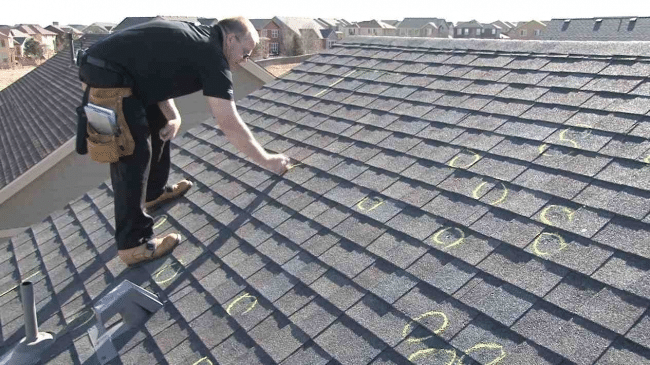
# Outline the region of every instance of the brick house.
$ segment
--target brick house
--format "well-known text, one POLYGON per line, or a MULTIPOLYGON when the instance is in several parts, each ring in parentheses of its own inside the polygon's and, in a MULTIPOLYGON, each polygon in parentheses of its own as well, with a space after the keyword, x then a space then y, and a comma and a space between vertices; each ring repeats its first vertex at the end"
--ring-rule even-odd
POLYGON ((12 33, 7 29, 0 29, 0 68, 9 68, 15 65, 16 60, 14 39, 12 33))
POLYGON ((43 57, 47 59, 53 56, 56 52, 56 36, 57 34, 42 27, 38 25, 28 24, 23 24, 16 27, 17 30, 26 34, 30 37, 35 39, 39 43, 43 46, 43 57))
POLYGON ((520 22, 517 26, 506 33, 507 36, 512 39, 531 40, 542 39, 543 34, 546 29, 546 25, 540 21, 534 20, 526 22, 520 22))
POLYGON ((380 20, 374 20, 364 21, 356 23, 358 27, 358 32, 354 35, 371 36, 397 36, 397 30, 395 26, 391 25, 380 20))

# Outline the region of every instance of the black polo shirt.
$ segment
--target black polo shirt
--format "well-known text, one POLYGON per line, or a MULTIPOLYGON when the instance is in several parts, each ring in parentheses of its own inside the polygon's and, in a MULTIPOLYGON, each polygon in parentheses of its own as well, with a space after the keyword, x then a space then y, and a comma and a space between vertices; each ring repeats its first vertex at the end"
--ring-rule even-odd
POLYGON ((205 27, 177 21, 154 20, 118 32, 91 46, 88 50, 88 54, 97 58, 116 63, 126 69, 134 80, 138 94, 146 105, 195 92, 203 88, 203 95, 233 100, 232 75, 222 49, 223 37, 220 27, 205 27))

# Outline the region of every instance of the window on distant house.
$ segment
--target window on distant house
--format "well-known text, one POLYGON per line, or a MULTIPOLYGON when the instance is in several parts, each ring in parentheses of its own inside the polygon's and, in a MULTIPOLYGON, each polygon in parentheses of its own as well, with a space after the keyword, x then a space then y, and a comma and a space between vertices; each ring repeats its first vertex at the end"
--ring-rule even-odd
POLYGON ((5 46, 5 42, 4 40, 0 40, 0 48, 4 48, 5 46))
POLYGON ((491 32, 492 35, 496 35, 496 29, 492 29, 491 32))
POLYGON ((522 29, 521 31, 520 29, 520 34, 521 36, 525 36, 527 35, 527 31, 526 29, 522 29))
POLYGON ((464 36, 465 35, 469 35, 469 30, 470 29, 467 28, 463 29, 464 36))
POLYGON ((541 35, 541 31, 540 29, 536 29, 535 31, 534 29, 534 34, 535 36, 539 36, 541 35))
POLYGON ((428 29, 427 30, 427 35, 430 35, 428 36, 432 35, 432 29, 430 28, 428 29))
POLYGON ((402 36, 406 35, 406 30, 402 29, 400 31, 400 35, 402 36))
POLYGON ((456 33, 457 35, 461 35, 462 33, 462 29, 458 28, 457 30, 456 28, 456 33))
POLYGON ((267 37, 267 31, 266 29, 262 29, 261 32, 261 37, 267 37))
POLYGON ((278 29, 273 29, 272 28, 271 33, 272 38, 277 38, 279 37, 279 33, 278 29))
POLYGON ((332 47, 334 43, 335 42, 331 40, 327 40, 327 47, 328 49, 332 48, 332 47))
POLYGON ((270 43, 270 53, 275 55, 279 54, 279 44, 277 43, 270 43))

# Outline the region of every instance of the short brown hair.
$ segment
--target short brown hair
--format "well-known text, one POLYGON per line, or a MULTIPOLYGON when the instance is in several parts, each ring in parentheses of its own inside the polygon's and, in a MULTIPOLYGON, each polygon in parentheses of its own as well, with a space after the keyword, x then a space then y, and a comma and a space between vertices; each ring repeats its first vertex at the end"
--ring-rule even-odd
POLYGON ((241 16, 237 16, 239 17, 226 18, 219 21, 217 25, 221 27, 226 34, 234 34, 240 39, 250 34, 253 36, 253 40, 257 43, 259 38, 255 29, 251 22, 247 19, 241 16))

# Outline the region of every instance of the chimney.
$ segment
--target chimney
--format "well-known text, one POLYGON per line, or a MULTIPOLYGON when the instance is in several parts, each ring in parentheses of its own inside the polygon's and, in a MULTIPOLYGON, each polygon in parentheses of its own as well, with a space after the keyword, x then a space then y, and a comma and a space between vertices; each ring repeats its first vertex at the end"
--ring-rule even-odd
POLYGON ((58 27, 59 26, 59 22, 58 21, 54 21, 56 22, 53 22, 53 26, 57 26, 58 27))

